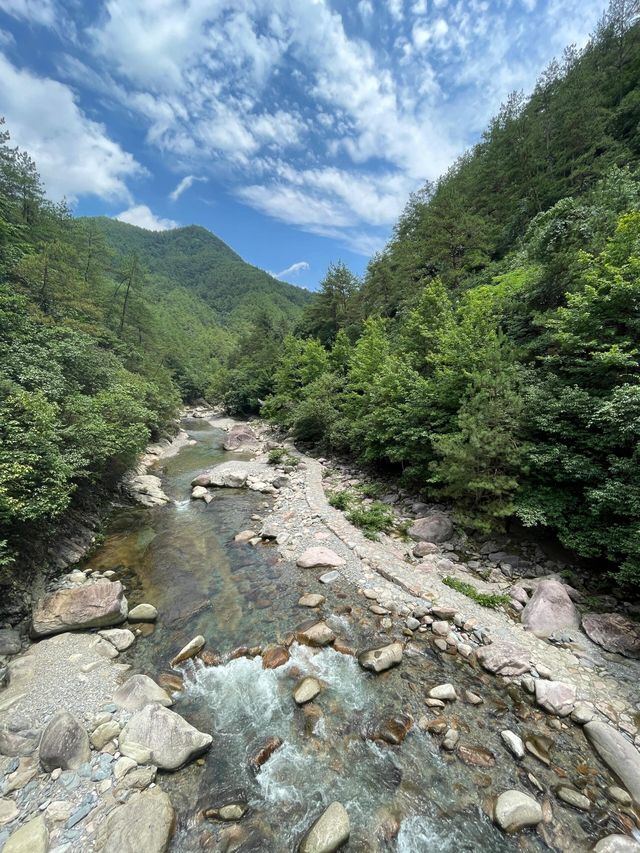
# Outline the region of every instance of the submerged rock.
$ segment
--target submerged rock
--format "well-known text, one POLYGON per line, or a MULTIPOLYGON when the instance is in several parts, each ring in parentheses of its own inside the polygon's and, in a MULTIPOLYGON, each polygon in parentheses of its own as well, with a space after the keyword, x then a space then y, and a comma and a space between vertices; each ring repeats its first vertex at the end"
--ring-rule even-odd
POLYGON ((502 793, 497 799, 494 813, 495 821, 504 832, 516 832, 528 826, 534 826, 541 822, 543 817, 541 806, 530 796, 521 791, 509 790, 502 793))
POLYGON ((490 751, 485 748, 461 744, 458 749, 458 755, 463 762, 469 766, 486 767, 493 767, 496 763, 495 755, 490 751))
POLYGON ((575 606, 568 594, 565 586, 557 580, 549 579, 540 582, 521 613, 521 623, 539 638, 547 638, 556 632, 561 632, 569 628, 579 627, 579 616, 575 606))
POLYGON ((79 630, 94 627, 105 627, 120 624, 126 620, 128 608, 123 585, 118 581, 99 580, 81 586, 57 590, 47 595, 37 603, 33 611, 31 632, 33 637, 42 637, 67 631, 79 630))
POLYGON ((413 726, 413 717, 409 714, 405 713, 401 713, 384 720, 374 728, 370 738, 373 740, 380 740, 394 746, 402 743, 413 726))
POLYGON ((589 799, 578 791, 573 788, 566 786, 562 786, 557 790, 557 795, 560 800, 582 811, 588 811, 591 807, 591 803, 589 799))
POLYGON ((212 743, 212 736, 199 731, 177 714, 158 704, 149 704, 135 714, 127 724, 120 735, 119 744, 121 753, 135 758, 128 750, 128 745, 139 746, 149 751, 150 759, 142 763, 152 763, 162 770, 176 770, 206 751, 212 743))
POLYGON ((44 769, 50 772, 58 768, 65 770, 76 770, 90 759, 90 752, 89 737, 83 725, 69 711, 63 710, 56 713, 45 728, 40 743, 39 753, 40 761, 44 769))
POLYGON ((19 633, 14 628, 4 628, 0 630, 0 656, 8 656, 18 654, 21 649, 21 641, 19 633))
POLYGON ((266 763, 276 750, 282 746, 283 742, 281 738, 275 736, 271 736, 264 741, 257 751, 253 754, 249 760, 249 765, 255 773, 266 763))
POLYGON ((320 607, 326 600, 325 596, 317 593, 309 593, 304 595, 299 599, 298 604, 300 606, 311 608, 320 607))
POLYGON ((287 663, 289 659, 289 651, 283 646, 277 645, 273 645, 265 648, 262 653, 262 664, 265 669, 275 669, 287 663))
POLYGON ((640 625, 627 619, 619 613, 587 613, 582 618, 582 627, 589 638, 609 652, 621 654, 631 658, 640 659, 640 625))
POLYGON ((350 820, 347 812, 340 802, 332 802, 311 827, 299 848, 300 853, 332 853, 346 843, 350 835, 350 820))
POLYGON ((403 648, 401 643, 396 642, 380 647, 364 651, 358 657, 358 662, 363 668, 376 673, 382 672, 401 663, 403 655, 403 648))
POLYGON ((322 546, 317 546, 306 549, 297 561, 297 565, 302 568, 337 567, 345 565, 346 561, 329 548, 322 546))
POLYGON ((583 730, 592 747, 604 762, 622 782, 632 797, 636 805, 640 805, 640 752, 621 734, 606 723, 595 720, 585 724, 583 730))
POLYGON ((142 850, 146 853, 163 853, 167 850, 173 830, 175 817, 169 796, 159 788, 155 787, 146 791, 133 793, 126 803, 113 809, 99 828, 95 848, 98 853, 138 853, 142 850))

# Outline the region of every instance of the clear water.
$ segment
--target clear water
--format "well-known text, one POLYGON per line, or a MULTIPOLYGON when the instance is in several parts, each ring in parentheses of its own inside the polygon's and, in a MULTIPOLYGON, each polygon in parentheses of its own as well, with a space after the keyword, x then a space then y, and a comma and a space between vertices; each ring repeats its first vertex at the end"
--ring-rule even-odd
MULTIPOLYGON (((524 770, 506 754, 498 733, 505 728, 549 732, 525 702, 513 701, 493 680, 454 659, 444 660, 420 639, 398 668, 377 677, 362 671, 354 658, 328 649, 317 651, 293 644, 289 664, 275 670, 263 670, 260 659, 239 658, 213 668, 191 660, 182 667, 186 687, 174 707, 195 725, 213 735, 213 745, 204 760, 160 780, 179 811, 172 851, 226 850, 293 851, 310 822, 334 799, 345 804, 353 827, 347 851, 396 851, 400 853, 531 850, 546 849, 537 835, 528 832, 514 839, 503 836, 484 814, 492 796, 507 788, 531 789, 524 770), (384 719, 405 711, 417 720, 423 713, 426 688, 448 680, 484 695, 487 704, 478 708, 459 702, 446 715, 457 722, 463 743, 490 748, 500 760, 492 769, 469 767, 440 751, 438 740, 414 727, 400 747, 381 745, 364 736, 384 719), (203 809, 242 796, 250 807, 240 824, 222 825, 202 819, 203 809), (294 685, 303 675, 315 675, 324 687, 311 709, 298 708, 291 697, 294 685), (284 743, 256 775, 249 769, 248 759, 268 736, 278 736, 284 743)), ((311 614, 296 604, 302 593, 320 590, 315 577, 280 559, 275 546, 239 544, 232 540, 237 531, 261 526, 252 516, 266 514, 269 504, 262 495, 242 490, 219 489, 210 505, 189 499, 191 479, 204 469, 231 456, 221 449, 223 434, 203 421, 188 421, 185 426, 197 443, 162 463, 165 488, 177 505, 153 509, 123 508, 114 514, 105 543, 91 559, 92 569, 116 568, 127 584, 130 603, 150 600, 161 612, 154 634, 140 639, 127 654, 135 669, 157 677, 177 650, 199 632, 207 638, 207 648, 224 656, 238 647, 280 642, 311 614)), ((337 634, 359 649, 390 638, 375 635, 375 625, 363 599, 350 586, 337 584, 321 590, 328 598, 323 610, 337 634)), ((555 837, 554 849, 590 850, 591 819, 563 810, 564 832, 555 837)), ((570 776, 589 751, 579 739, 563 736, 562 754, 554 757, 570 776)), ((525 762, 549 786, 561 778, 532 758, 525 762)))

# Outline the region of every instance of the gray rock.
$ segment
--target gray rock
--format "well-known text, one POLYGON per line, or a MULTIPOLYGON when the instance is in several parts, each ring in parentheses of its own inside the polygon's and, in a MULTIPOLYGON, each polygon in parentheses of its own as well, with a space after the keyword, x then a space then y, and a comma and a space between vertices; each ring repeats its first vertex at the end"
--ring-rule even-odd
POLYGON ((37 603, 33 611, 31 632, 34 637, 42 637, 67 631, 84 629, 92 627, 106 627, 122 623, 127 618, 127 603, 124 593, 124 588, 119 581, 98 580, 94 583, 88 583, 81 586, 57 590, 47 595, 37 603))
POLYGON ((505 730, 501 732, 501 738, 511 753, 518 759, 522 759, 525 754, 524 744, 521 738, 513 732, 509 730, 505 730))
POLYGON ((315 698, 320 692, 321 686, 318 680, 312 677, 304 677, 297 685, 294 690, 293 695, 295 702, 299 705, 305 704, 315 698))
POLYGON ((152 622, 156 620, 158 616, 158 611, 153 605, 146 603, 141 603, 133 608, 129 613, 128 616, 130 622, 152 622))
POLYGON ((609 652, 621 654, 631 658, 640 659, 640 625, 627 619, 619 613, 587 613, 582 618, 582 628, 592 641, 597 643, 609 652))
POLYGON ((203 649, 206 643, 205 638, 201 635, 196 635, 188 644, 184 646, 170 662, 171 667, 174 667, 178 664, 187 660, 193 657, 203 649))
POLYGON ((300 853, 332 853, 337 850, 350 838, 350 820, 345 808, 338 802, 332 802, 311 827, 299 848, 300 853))
POLYGON ((569 715, 574 709, 576 698, 576 691, 575 687, 561 682, 538 679, 535 683, 535 698, 537 704, 549 713, 564 717, 569 715))
POLYGON ((432 699, 451 702, 457 700, 457 694, 454 686, 448 682, 437 686, 429 690, 429 697, 432 699))
POLYGON ((454 728, 449 728, 445 734, 442 744, 442 748, 448 751, 454 751, 458 744, 460 738, 460 734, 458 730, 454 728))
POLYGON ((97 750, 101 750, 110 741, 118 737, 120 730, 120 726, 118 722, 114 720, 104 723, 97 727, 91 734, 90 739, 92 746, 97 750))
POLYGON ((334 582, 340 578, 340 573, 336 570, 334 570, 329 572, 325 573, 321 576, 320 575, 319 581, 324 584, 330 584, 334 582))
POLYGON ((50 772, 56 768, 76 770, 90 759, 90 749, 88 735, 83 725, 71 714, 64 710, 55 714, 44 730, 40 744, 39 753, 40 761, 44 769, 50 772))
POLYGON ((330 549, 324 546, 317 546, 306 549, 297 561, 297 565, 302 568, 337 567, 345 565, 346 561, 330 549))
POLYGON ((449 516, 441 512, 434 512, 432 514, 416 519, 408 531, 409 536, 416 541, 424 541, 432 543, 439 543, 447 541, 453 533, 453 524, 449 516))
POLYGON ((540 582, 521 614, 521 623, 539 638, 547 638, 556 632, 561 632, 567 629, 576 628, 579 624, 579 615, 564 585, 557 580, 549 579, 540 582))
POLYGON ((577 702, 574 707, 571 713, 571 717, 572 721, 579 725, 582 725, 593 720, 595 716, 595 712, 592 706, 586 702, 577 702))
POLYGON ((520 675, 528 671, 530 667, 530 654, 527 650, 512 643, 500 642, 495 642, 490 645, 481 647, 477 652, 477 658, 483 668, 492 673, 507 676, 515 676, 520 675))
POLYGON ((403 655, 403 648, 400 642, 395 642, 388 645, 364 651, 358 657, 358 661, 362 667, 372 672, 379 673, 389 669, 401 663, 403 655))
POLYGON ((211 746, 212 736, 199 731, 177 714, 158 704, 148 704, 134 715, 122 731, 119 740, 121 754, 128 755, 127 749, 129 744, 137 745, 149 751, 150 759, 143 763, 152 763, 162 770, 176 770, 203 753, 211 746))
POLYGON ((2 798, 0 801, 0 827, 11 822, 18 816, 18 808, 16 802, 12 799, 6 799, 2 798))
POLYGON ((620 780, 628 791, 636 805, 640 805, 640 752, 620 733, 607 724, 596 720, 584 724, 583 730, 593 749, 620 780))
POLYGON ((593 849, 593 853, 640 853, 640 843, 629 836, 618 834, 613 834, 602 839, 597 843, 593 849))
POLYGON ((316 623, 308 628, 297 633, 297 639, 301 642, 307 645, 319 647, 329 645, 334 642, 336 636, 326 623, 321 621, 316 623))
POLYGON ((521 791, 513 790, 504 791, 497 799, 494 814, 496 823, 506 832, 516 832, 528 826, 534 826, 541 822, 543 818, 541 806, 530 796, 521 791))
POLYGON ((145 853, 165 853, 168 847, 174 824, 174 811, 168 795, 157 787, 152 789, 131 795, 127 802, 111 811, 98 831, 95 850, 99 853, 139 853, 143 849, 145 853))
POLYGON ((228 451, 258 451, 260 448, 260 444, 254 431, 248 424, 238 423, 233 426, 229 431, 223 445, 224 449, 228 451))
POLYGON ((438 547, 435 543, 427 541, 416 542, 412 552, 415 557, 420 558, 433 554, 438 553, 440 549, 438 547))
POLYGON ((118 652, 128 649, 135 641, 135 636, 131 630, 114 628, 112 629, 102 630, 98 632, 101 637, 111 643, 116 648, 118 652))
POLYGON ((147 705, 153 703, 168 707, 174 703, 169 695, 150 678, 142 674, 136 674, 130 678, 115 691, 113 699, 118 707, 132 712, 140 710, 147 705))
POLYGON ((567 786, 562 786, 557 790, 557 795, 560 800, 582 811, 588 811, 591 807, 591 803, 589 799, 578 791, 567 786))
POLYGON ((314 608, 322 605, 326 600, 325 596, 319 594, 309 593, 304 595, 299 599, 298 604, 300 606, 314 608))
POLYGON ((4 846, 3 853, 47 853, 49 845, 49 834, 44 819, 42 815, 38 815, 13 832, 4 846))
POLYGON ((0 629, 0 656, 7 655, 14 655, 19 653, 21 649, 21 641, 19 633, 15 630, 11 628, 0 629))

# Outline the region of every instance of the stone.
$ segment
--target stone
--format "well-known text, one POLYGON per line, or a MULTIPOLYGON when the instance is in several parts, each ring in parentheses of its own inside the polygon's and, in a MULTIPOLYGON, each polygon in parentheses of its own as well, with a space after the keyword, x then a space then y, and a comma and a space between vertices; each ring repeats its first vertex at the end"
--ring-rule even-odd
POLYGON ((502 830, 509 833, 516 832, 528 826, 535 826, 542 821, 542 810, 540 805, 530 796, 521 791, 509 790, 502 793, 497 799, 494 812, 495 821, 502 830))
POLYGON ((138 502, 149 507, 165 505, 171 501, 164 492, 162 488, 162 484, 161 480, 158 476, 149 474, 141 474, 127 478, 125 485, 131 496, 138 502))
POLYGON ((439 543, 447 541, 453 533, 453 524, 450 517, 444 513, 440 512, 435 512, 425 516, 417 518, 409 529, 408 534, 411 538, 417 541, 424 541, 432 543, 439 543))
POLYGON ((338 802, 333 802, 328 806, 320 817, 315 822, 309 830, 299 848, 300 853, 332 853, 337 850, 348 841, 350 834, 350 821, 346 809, 338 802))
POLYGON ((7 824, 14 820, 18 815, 18 808, 14 800, 2 798, 0 801, 0 826, 7 824))
POLYGON ((145 706, 153 703, 167 707, 173 704, 173 701, 167 693, 148 676, 141 674, 135 674, 114 691, 113 700, 118 707, 131 712, 139 711, 145 706))
POLYGON ((192 500, 204 499, 208 495, 208 491, 206 487, 198 485, 192 488, 191 497, 192 500))
POLYGON ((438 636, 442 636, 446 637, 449 633, 450 629, 449 622, 442 620, 440 621, 434 621, 431 626, 432 632, 438 636))
POLYGON ((579 725, 583 725, 595 718, 595 710, 588 702, 577 702, 574 707, 571 713, 571 720, 579 725))
POLYGON ((521 623, 536 636, 540 638, 547 638, 556 632, 561 632, 567 629, 579 627, 579 614, 564 585, 557 580, 550 579, 539 582, 532 596, 521 613, 521 623))
POLYGON ((101 750, 110 741, 118 737, 120 730, 120 726, 118 722, 114 720, 102 724, 93 731, 90 737, 91 743, 96 750, 101 750))
POLYGON ((95 849, 97 853, 140 853, 141 849, 146 853, 164 853, 168 848, 175 821, 175 814, 168 795, 159 788, 155 787, 148 790, 133 793, 126 802, 112 810, 98 829, 95 849))
POLYGON ((44 769, 50 772, 56 768, 76 770, 90 759, 90 749, 88 735, 83 725, 68 711, 64 710, 56 713, 46 727, 43 733, 39 749, 39 758, 44 769))
POLYGON ((254 431, 248 424, 242 423, 238 423, 231 427, 224 441, 223 448, 228 451, 256 451, 260 449, 260 444, 254 431))
POLYGON ((127 744, 135 744, 149 751, 150 759, 141 763, 153 763, 161 770, 177 770, 209 749, 212 742, 211 735, 200 732, 180 716, 160 704, 148 704, 134 715, 125 726, 120 735, 119 741, 120 753, 127 755, 127 744))
POLYGON ((38 601, 33 611, 31 631, 33 637, 37 638, 68 631, 117 625, 125 621, 128 608, 123 586, 119 581, 100 580, 75 587, 62 589, 50 593, 38 601))
POLYGON ((496 763, 495 755, 487 749, 463 744, 458 747, 458 755, 463 762, 469 766, 482 767, 493 767, 496 763))
POLYGON ((115 779, 119 780, 125 776, 130 771, 137 766, 137 762, 130 757, 122 756, 115 763, 113 767, 113 774, 115 779))
POLYGON ((309 593, 304 595, 299 599, 298 604, 300 606, 311 608, 320 607, 326 600, 325 596, 317 593, 309 593))
POLYGON ((0 656, 8 656, 18 654, 21 649, 21 641, 19 633, 14 628, 4 628, 0 630, 0 656))
POLYGON ((210 808, 205 810, 204 815, 206 819, 210 819, 226 821, 237 821, 241 819, 247 811, 249 805, 245 802, 239 802, 235 803, 228 803, 217 808, 210 808))
POLYGON ((525 749, 531 754, 546 765, 549 766, 551 762, 550 753, 552 746, 552 740, 546 737, 532 734, 525 740, 525 749))
POLYGON ((505 642, 495 642, 490 645, 479 648, 477 652, 477 658, 482 667, 493 674, 508 676, 515 676, 520 675, 528 671, 530 667, 530 654, 526 649, 519 647, 514 644, 505 642))
POLYGON ((571 713, 575 705, 576 697, 576 690, 574 686, 566 684, 562 682, 537 679, 535 682, 535 698, 538 705, 548 712, 562 717, 567 716, 571 713))
POLYGON ((437 699, 443 701, 453 701, 457 700, 457 694, 453 685, 449 683, 444 683, 446 684, 439 685, 429 690, 429 697, 432 699, 437 699))
POLYGON ((594 719, 584 725, 583 730, 592 747, 603 761, 621 781, 633 799, 636 806, 640 805, 640 752, 620 733, 607 724, 594 719))
POLYGON ((334 582, 340 578, 340 574, 337 570, 333 570, 320 576, 319 581, 324 584, 330 584, 334 582))
POLYGON ((204 648, 206 641, 202 635, 197 635, 186 645, 185 645, 171 661, 169 666, 175 667, 179 664, 195 656, 204 648))
POLYGON ((327 567, 331 568, 345 565, 346 561, 329 548, 322 546, 316 546, 308 549, 298 558, 297 565, 302 568, 310 568, 327 567))
POLYGON ((252 530, 244 530, 235 535, 234 540, 235 542, 242 543, 250 542, 253 539, 257 537, 257 533, 252 530))
POLYGON ((449 728, 445 734, 445 736, 442 742, 442 748, 448 751, 454 751, 458 744, 460 737, 459 731, 454 728, 449 728))
POLYGON ((427 541, 419 541, 413 548, 412 554, 417 558, 421 558, 439 552, 439 548, 435 543, 427 541))
POLYGON ((154 622, 158 616, 158 611, 153 605, 146 603, 141 603, 133 608, 129 613, 129 622, 154 622))
POLYGON ((143 790, 147 788, 155 781, 157 773, 157 768, 153 765, 148 765, 133 768, 121 778, 116 786, 116 790, 120 792, 128 790, 143 790))
POLYGON ((312 677, 305 677, 297 684, 292 695, 297 705, 301 705, 311 701, 321 692, 321 686, 318 680, 312 677))
POLYGON ((613 834, 602 839, 597 843, 593 849, 593 853, 640 853, 640 843, 629 836, 618 834, 613 834))
POLYGON ((262 664, 265 669, 275 669, 287 663, 289 659, 289 652, 284 646, 276 645, 266 646, 262 653, 262 664))
POLYGON ((206 478, 206 485, 210 485, 218 487, 239 488, 246 486, 247 482, 247 469, 240 467, 236 467, 221 466, 209 472, 206 478))
POLYGON ((631 621, 618 613, 587 613, 582 616, 582 628, 590 639, 608 651, 636 659, 640 659, 640 624, 631 621))
POLYGON ((430 615, 440 620, 451 620, 455 617, 457 612, 454 608, 443 606, 439 606, 435 605, 430 611, 430 615))
POLYGON ((44 818, 41 814, 30 820, 12 833, 3 848, 3 853, 47 853, 49 846, 49 835, 44 818))
POLYGON ((135 641, 135 636, 131 630, 115 628, 113 629, 102 630, 98 632, 101 637, 109 642, 115 647, 118 652, 128 649, 135 641))
POLYGON ((376 673, 382 672, 401 663, 403 655, 403 648, 401 643, 396 642, 384 646, 364 651, 358 657, 358 662, 363 668, 376 673))
POLYGON ((283 745, 282 739, 276 736, 272 736, 267 738, 253 754, 249 760, 249 765, 254 772, 258 771, 274 753, 278 749, 283 745))
POLYGON ((484 700, 478 695, 468 690, 464 690, 464 698, 467 703, 474 705, 479 705, 484 703, 484 700))
POLYGON ((49 820, 55 823, 65 823, 71 816, 73 812, 73 807, 72 803, 62 800, 57 800, 50 802, 46 809, 46 815, 49 820))
POLYGON ((631 806, 633 801, 628 792, 618 786, 609 786, 607 789, 607 795, 614 801, 624 806, 631 806))
POLYGON ((318 622, 305 630, 299 631, 296 636, 298 641, 311 646, 320 647, 330 645, 335 639, 335 633, 323 622, 318 622))
POLYGON ((560 800, 582 811, 588 811, 591 807, 591 803, 589 799, 578 791, 567 786, 560 786, 557 791, 557 795, 560 800))
POLYGON ((518 759, 522 759, 525 754, 524 744, 521 738, 513 732, 509 730, 505 730, 501 732, 501 738, 511 753, 518 759))

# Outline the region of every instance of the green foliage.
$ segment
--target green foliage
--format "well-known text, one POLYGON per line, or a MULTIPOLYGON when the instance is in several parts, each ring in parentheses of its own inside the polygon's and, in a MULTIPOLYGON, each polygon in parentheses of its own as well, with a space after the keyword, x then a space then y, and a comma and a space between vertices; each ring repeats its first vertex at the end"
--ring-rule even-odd
POLYGON ((268 464, 276 466, 280 465, 285 466, 291 466, 296 467, 299 463, 299 459, 288 451, 285 447, 278 447, 270 450, 268 456, 268 464))
POLYGON ((350 506, 347 517, 350 522, 361 529, 368 538, 375 538, 379 532, 392 532, 395 528, 395 518, 391 508, 380 502, 376 501, 369 505, 350 506))
POLYGON ((473 585, 451 576, 446 576, 442 582, 446 585, 470 598, 482 606, 493 609, 509 604, 510 600, 509 596, 499 594, 483 593, 476 589, 473 585))
POLYGON ((328 492, 328 503, 334 508, 343 511, 347 510, 351 502, 352 498, 347 491, 335 491, 333 492, 328 492))

